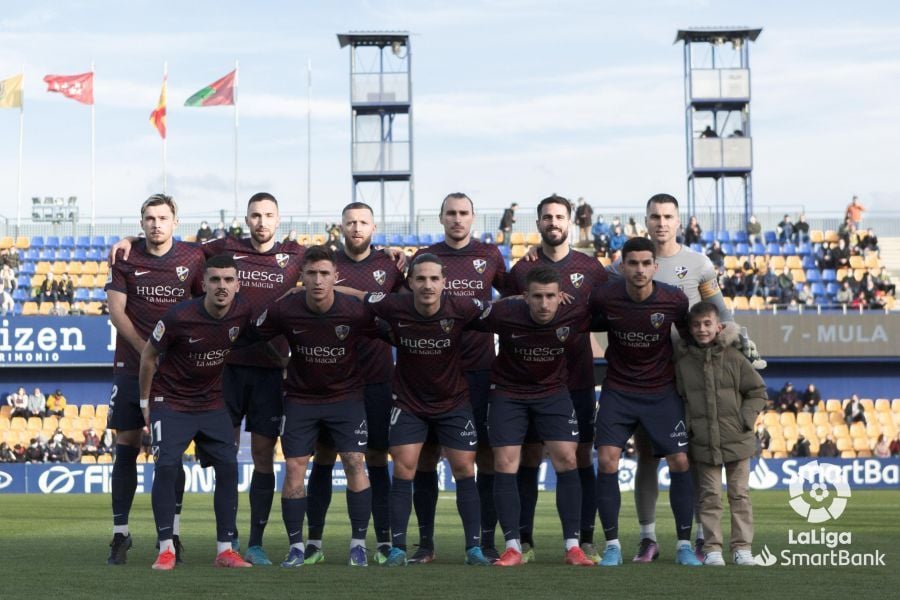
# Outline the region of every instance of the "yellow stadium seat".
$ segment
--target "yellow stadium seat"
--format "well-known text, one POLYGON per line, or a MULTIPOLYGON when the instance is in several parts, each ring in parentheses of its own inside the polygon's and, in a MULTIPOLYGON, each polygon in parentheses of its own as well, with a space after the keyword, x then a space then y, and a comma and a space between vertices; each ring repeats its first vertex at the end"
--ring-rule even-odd
POLYGON ((826 410, 829 412, 842 411, 843 409, 840 399, 828 399, 826 402, 826 410))
POLYGON ((16 241, 10 236, 5 236, 0 239, 0 250, 8 249, 13 247, 16 241))
POLYGON ((824 240, 824 234, 822 230, 810 230, 810 243, 822 243, 824 240))
POLYGON ((798 430, 796 425, 787 425, 782 428, 784 440, 796 440, 798 437, 798 430))
POLYGON ((0 417, 0 431, 8 431, 10 428, 10 421, 7 417, 3 416, 4 417, 0 417))
POLYGON ((26 430, 35 432, 43 430, 43 420, 39 417, 29 417, 26 423, 26 430))
POLYGON ((524 244, 513 244, 511 248, 510 254, 511 258, 518 260, 525 256, 527 250, 524 244))
POLYGON ((866 429, 865 425, 861 422, 854 422, 850 427, 849 431, 851 437, 866 437, 866 429))
POLYGON ((83 263, 82 267, 82 271, 83 275, 95 275, 99 272, 98 263, 94 261, 88 261, 83 263))
POLYGON ((753 295, 750 299, 748 306, 750 310, 765 310, 767 306, 766 307, 766 302, 762 297, 753 295))
POLYGON ((876 419, 870 419, 870 421, 867 425, 865 429, 865 435, 871 440, 876 440, 882 433, 882 429, 880 425, 876 419))
POLYGON ((727 270, 735 270, 741 267, 736 257, 732 255, 724 256, 724 268, 727 270))
POLYGON ((145 454, 144 453, 140 453, 136 461, 137 464, 146 464, 147 462, 147 458, 145 454))
POLYGON ((727 297, 723 297, 724 304, 727 310, 732 311, 734 310, 733 303, 733 299, 729 297, 725 296, 727 297))
POLYGON ((837 232, 833 230, 826 230, 824 234, 824 241, 832 243, 837 243, 840 238, 837 232))
POLYGON ((853 441, 849 438, 845 438, 836 438, 836 446, 839 451, 844 451, 852 449, 853 441))
POLYGON ((846 449, 841 452, 841 458, 849 459, 856 458, 856 453, 854 450, 850 449, 846 449))
POLYGON ((874 407, 877 412, 890 412, 891 408, 890 407, 890 400, 884 398, 880 398, 875 400, 874 407))
POLYGON ((87 303, 85 311, 86 315, 97 316, 101 315, 101 303, 98 301, 94 301, 87 303))
POLYGON ((862 257, 858 255, 852 255, 849 259, 849 264, 850 268, 855 269, 861 269, 865 268, 865 263, 862 257))
POLYGON ((106 275, 109 271, 109 266, 108 262, 104 261, 97 262, 98 266, 98 273, 101 274, 106 275))
POLYGON ((35 266, 35 273, 38 274, 43 275, 49 272, 51 268, 51 263, 47 261, 39 261, 35 266))
POLYGON ((107 454, 101 454, 97 459, 97 463, 100 464, 111 464, 113 463, 113 459, 111 455, 107 454))
POLYGON ((796 421, 797 425, 801 427, 812 424, 812 414, 803 412, 796 414, 796 421))
POLYGON ((765 459, 769 459, 773 457, 772 453, 768 450, 762 450, 761 453, 761 457, 765 459))
POLYGON ((779 438, 773 437, 770 442, 769 451, 774 453, 781 452, 786 452, 785 442, 783 438, 779 438))
POLYGON ((27 429, 26 428, 27 422, 25 418, 21 417, 13 417, 10 421, 10 429, 13 430, 23 431, 27 429))
POLYGON ((816 437, 821 441, 825 440, 825 439, 831 432, 831 427, 827 425, 816 425, 816 437))
POLYGON ((746 311, 750 309, 748 301, 746 297, 742 296, 738 296, 734 298, 733 305, 733 310, 738 311, 746 311))
POLYGON ((88 274, 84 274, 78 279, 77 286, 81 288, 89 289, 95 287, 95 276, 88 274))
POLYGON ((849 428, 844 424, 834 425, 832 428, 832 434, 836 439, 841 438, 850 438, 849 428))
POLYGON ((36 302, 28 301, 23 304, 22 311, 22 316, 31 316, 39 314, 38 306, 36 302))
POLYGON ((820 411, 813 414, 812 420, 815 425, 828 425, 828 416, 827 412, 820 411))
POLYGON ((95 464, 98 462, 97 461, 96 457, 90 455, 86 455, 81 457, 81 464, 95 464))
POLYGON ((71 417, 69 421, 69 426, 71 429, 84 430, 84 423, 81 418, 76 416, 77 417, 71 417))
POLYGON ((792 255, 787 257, 786 256, 785 266, 791 270, 796 269, 803 269, 801 258, 797 255, 792 255))
POLYGON ((90 417, 90 418, 94 417, 95 413, 95 407, 91 404, 85 404, 81 406, 79 412, 79 416, 83 418, 90 417))
POLYGON ((780 272, 780 271, 785 265, 785 258, 779 255, 770 257, 769 262, 769 267, 775 269, 780 272))
POLYGON ((882 265, 880 258, 875 254, 868 254, 865 259, 865 267, 873 269, 881 269, 882 265))
POLYGON ((11 406, 5 404, 0 407, 0 418, 10 419, 12 410, 11 406))
POLYGON ((856 451, 866 450, 870 450, 869 446, 869 442, 867 438, 863 437, 861 438, 853 438, 853 449, 856 451))
POLYGON ((780 424, 780 416, 777 412, 772 410, 769 410, 764 413, 763 420, 766 427, 771 427, 775 425, 780 424))
POLYGON ((59 426, 59 418, 55 414, 50 416, 44 417, 43 422, 43 428, 45 429, 50 428, 54 430, 59 426))
POLYGON ((67 273, 71 276, 77 276, 82 274, 83 267, 83 263, 80 261, 70 261, 67 265, 67 273))
POLYGON ((63 416, 71 418, 78 416, 78 405, 67 404, 63 411, 63 416))
POLYGON ((864 408, 866 413, 871 414, 874 410, 874 400, 867 398, 861 398, 860 402, 864 408))
POLYGON ((56 261, 51 265, 51 270, 56 276, 61 275, 66 272, 67 267, 67 263, 64 261, 56 261))
POLYGON ((525 235, 520 232, 514 232, 511 234, 510 241, 511 245, 521 244, 525 244, 525 235))
POLYGON ((94 282, 93 287, 103 289, 107 282, 107 275, 103 274, 99 274, 94 277, 94 282))
POLYGON ((83 444, 85 440, 84 432, 80 429, 75 430, 71 430, 64 432, 66 436, 72 438, 75 442, 79 444, 83 444))
POLYGON ((792 426, 798 424, 794 413, 790 412, 785 412, 780 415, 780 423, 784 426, 792 426))
POLYGON ((856 458, 870 458, 873 456, 872 451, 863 449, 865 450, 859 450, 857 453, 856 458))
POLYGON ((26 250, 30 248, 30 238, 27 236, 17 236, 15 247, 21 250, 26 250))
POLYGON ((541 235, 537 232, 529 232, 525 238, 525 243, 528 245, 539 245, 541 242, 541 235))
POLYGON ((98 417, 107 418, 109 411, 109 406, 106 404, 101 404, 96 406, 95 412, 95 416, 98 417))
POLYGON ((323 234, 314 234, 312 237, 311 241, 313 245, 320 245, 324 244, 326 240, 326 236, 323 234))
POLYGON ((804 269, 800 268, 801 269, 792 269, 791 274, 795 283, 806 283, 807 281, 806 274, 804 269))

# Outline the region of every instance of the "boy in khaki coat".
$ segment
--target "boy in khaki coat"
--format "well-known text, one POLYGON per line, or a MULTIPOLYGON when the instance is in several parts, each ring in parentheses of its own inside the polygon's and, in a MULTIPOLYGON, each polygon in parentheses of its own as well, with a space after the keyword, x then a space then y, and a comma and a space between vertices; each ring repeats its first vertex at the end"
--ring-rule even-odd
POLYGON ((749 494, 749 466, 756 449, 754 430, 756 418, 766 404, 767 396, 765 382, 740 351, 732 346, 739 335, 738 326, 733 323, 722 324, 716 306, 704 301, 693 305, 688 314, 690 337, 681 341, 681 356, 676 365, 678 391, 685 402, 690 448, 689 454, 695 469, 700 522, 706 535, 703 548, 705 565, 724 566, 721 519, 722 511, 722 465, 725 469, 731 516, 731 533, 730 548, 735 565, 754 565, 751 549, 753 535, 752 510, 749 494))

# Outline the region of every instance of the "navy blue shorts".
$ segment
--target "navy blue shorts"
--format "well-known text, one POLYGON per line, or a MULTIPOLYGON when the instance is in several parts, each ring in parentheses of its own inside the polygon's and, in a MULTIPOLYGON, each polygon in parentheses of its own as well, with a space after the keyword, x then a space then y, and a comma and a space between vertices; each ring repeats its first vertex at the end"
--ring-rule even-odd
POLYGON ((477 433, 474 423, 474 414, 468 404, 451 411, 437 415, 416 415, 408 411, 396 406, 392 409, 390 431, 390 443, 391 447, 411 444, 424 443, 429 440, 431 434, 442 447, 475 452, 478 442, 477 433))
POLYGON ((465 371, 464 374, 468 384, 470 401, 475 419, 475 424, 479 445, 485 445, 489 443, 488 428, 488 414, 489 398, 491 393, 490 370, 479 370, 465 371))
POLYGON ((119 431, 141 430, 145 425, 144 418, 139 403, 138 377, 135 375, 115 374, 109 402, 109 410, 107 422, 107 427, 119 431))
POLYGON ((364 392, 365 400, 365 410, 368 422, 368 448, 380 451, 387 451, 389 444, 390 417, 392 406, 392 385, 390 381, 366 384, 364 392))
POLYGON ((225 365, 222 377, 222 384, 225 402, 232 420, 233 427, 239 427, 242 420, 246 416, 245 430, 273 439, 277 438, 283 412, 283 394, 282 390, 283 370, 275 368, 254 367, 235 365, 225 365))
POLYGON ((164 405, 156 406, 151 405, 151 447, 156 464, 160 466, 181 466, 182 456, 192 440, 196 443, 198 456, 203 456, 203 466, 237 463, 237 449, 234 439, 234 432, 228 412, 225 408, 194 412, 183 412, 172 409, 164 405))
POLYGON ((596 394, 593 387, 570 391, 572 403, 577 417, 579 432, 579 443, 592 443, 594 439, 594 429, 597 413, 598 404, 596 394))
POLYGON ((338 452, 365 452, 367 448, 368 428, 365 403, 358 398, 323 404, 302 404, 291 401, 285 403, 284 421, 281 433, 284 456, 290 458, 309 456, 313 454, 316 442, 320 435, 326 438, 338 452))
POLYGON ((580 437, 576 413, 568 392, 559 393, 548 397, 537 399, 526 399, 512 398, 496 391, 491 395, 488 426, 491 447, 514 446, 523 445, 530 427, 534 430, 539 441, 565 441, 578 442, 580 437))
POLYGON ((595 446, 615 446, 624 448, 640 423, 647 432, 655 455, 660 456, 687 452, 688 440, 685 422, 683 402, 673 387, 667 391, 651 394, 638 394, 606 389, 602 390, 596 422, 595 446))

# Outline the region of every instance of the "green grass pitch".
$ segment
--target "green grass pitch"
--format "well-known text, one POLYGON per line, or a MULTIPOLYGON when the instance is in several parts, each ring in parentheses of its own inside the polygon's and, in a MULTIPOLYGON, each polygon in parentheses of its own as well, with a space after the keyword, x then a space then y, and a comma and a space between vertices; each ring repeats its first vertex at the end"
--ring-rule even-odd
MULTIPOLYGON (((900 501, 898 491, 854 491, 844 515, 825 527, 830 531, 848 531, 852 534, 851 552, 885 552, 886 567, 771 566, 765 567, 686 568, 674 565, 673 525, 665 494, 660 495, 658 532, 663 556, 653 565, 633 565, 628 560, 638 537, 631 493, 623 494, 620 532, 627 563, 617 568, 580 568, 563 565, 559 526, 552 493, 542 493, 538 507, 536 539, 537 562, 513 569, 464 567, 460 526, 452 494, 441 494, 436 537, 437 561, 429 565, 389 569, 372 564, 366 569, 352 569, 346 565, 349 529, 343 493, 335 492, 327 521, 324 564, 288 570, 274 567, 234 570, 214 569, 214 523, 211 494, 186 496, 182 527, 186 564, 167 574, 150 571, 155 552, 149 493, 136 496, 131 526, 135 544, 124 567, 105 566, 110 534, 109 497, 101 495, 0 495, 0 554, 3 566, 0 578, 0 598, 11 599, 57 596, 64 598, 282 598, 291 596, 309 598, 522 598, 669 598, 843 598, 890 597, 900 586, 900 501)), ((755 492, 753 496, 756 530, 754 553, 766 546, 777 556, 783 549, 804 550, 788 544, 788 529, 807 532, 820 527, 808 525, 788 507, 788 491, 755 492)), ((265 541, 271 558, 280 560, 287 547, 277 496, 265 541)), ((247 498, 243 493, 238 526, 247 531, 247 498)), ((806 552, 828 552, 822 545, 806 548, 806 552)), ((415 532, 415 517, 411 518, 411 531, 415 532)))

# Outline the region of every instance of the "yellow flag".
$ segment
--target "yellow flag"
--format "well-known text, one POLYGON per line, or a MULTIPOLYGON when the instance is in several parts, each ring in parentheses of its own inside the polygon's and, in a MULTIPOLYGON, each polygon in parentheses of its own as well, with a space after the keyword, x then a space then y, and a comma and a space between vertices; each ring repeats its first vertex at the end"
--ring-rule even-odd
POLYGON ((22 106, 22 88, 23 76, 22 74, 0 81, 0 108, 18 108, 22 106))

